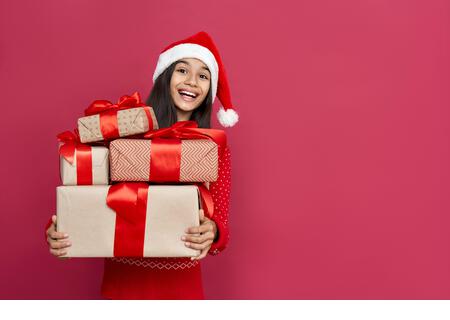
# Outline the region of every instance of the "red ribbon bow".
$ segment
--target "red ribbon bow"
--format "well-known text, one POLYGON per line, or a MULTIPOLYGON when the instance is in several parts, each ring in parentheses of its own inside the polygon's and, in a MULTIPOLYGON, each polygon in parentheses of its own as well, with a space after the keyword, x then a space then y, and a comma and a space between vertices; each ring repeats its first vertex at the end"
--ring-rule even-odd
POLYGON ((66 131, 57 135, 58 140, 64 144, 59 147, 59 154, 67 160, 70 164, 74 164, 74 160, 75 150, 76 152, 77 185, 92 185, 92 148, 88 145, 82 144, 78 135, 70 131, 66 131))
POLYGON ((59 154, 65 158, 69 163, 73 164, 75 151, 77 146, 79 145, 83 145, 80 141, 78 136, 74 133, 70 131, 66 131, 57 135, 58 140, 64 144, 60 146, 59 150, 59 154))
POLYGON ((85 111, 85 115, 88 116, 99 114, 100 124, 100 129, 104 140, 112 139, 120 136, 117 118, 118 111, 132 108, 143 107, 148 120, 149 128, 151 130, 154 126, 153 119, 151 113, 151 107, 145 105, 141 100, 139 93, 135 91, 132 96, 124 95, 119 99, 117 104, 114 104, 107 100, 95 100, 85 111))
POLYGON ((113 104, 113 103, 107 100, 95 100, 85 111, 85 115, 88 116, 101 113, 106 111, 113 110, 119 110, 146 106, 141 100, 139 93, 135 91, 131 96, 127 95, 123 95, 118 101, 117 104, 113 104))
POLYGON ((179 121, 169 127, 147 132, 144 134, 144 138, 150 139, 159 138, 167 138, 190 139, 209 139, 215 142, 219 146, 221 150, 226 146, 227 142, 226 135, 223 130, 198 128, 197 122, 193 121, 179 121))

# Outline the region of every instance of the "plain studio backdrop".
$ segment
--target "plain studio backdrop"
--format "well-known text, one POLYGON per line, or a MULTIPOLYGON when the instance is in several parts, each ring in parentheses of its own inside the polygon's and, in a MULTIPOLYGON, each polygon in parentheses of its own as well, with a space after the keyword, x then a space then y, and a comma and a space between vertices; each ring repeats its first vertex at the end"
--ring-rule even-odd
MULTIPOLYGON (((449 196, 450 78, 450 2, 443 0, 413 1, 409 0, 281 1, 126 1, 0 1, 1 179, 1 230, 0 299, 99 299, 104 259, 75 259, 61 261, 50 255, 44 239, 44 225, 55 210, 55 186, 60 185, 56 133, 74 128, 84 109, 95 99, 117 100, 120 96, 139 91, 145 100, 152 86, 152 76, 159 53, 168 44, 203 30, 211 34, 221 52, 229 77, 233 101, 242 119, 235 127, 227 130, 232 153, 232 194, 229 218, 231 237, 228 247, 218 256, 208 256, 202 263, 206 297, 212 299, 450 299, 450 200, 449 196)), ((214 126, 219 105, 218 100, 214 106, 214 126)))

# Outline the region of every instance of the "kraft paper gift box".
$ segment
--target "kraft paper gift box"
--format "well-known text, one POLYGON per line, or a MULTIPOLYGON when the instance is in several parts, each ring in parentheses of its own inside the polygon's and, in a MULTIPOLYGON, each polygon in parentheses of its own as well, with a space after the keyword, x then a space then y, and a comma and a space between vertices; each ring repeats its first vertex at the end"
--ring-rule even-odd
POLYGON ((110 142, 110 159, 111 181, 140 181, 163 182, 212 182, 217 180, 218 172, 218 147, 216 143, 210 140, 202 139, 195 140, 159 139, 150 140, 144 139, 118 139, 110 142))
POLYGON ((80 118, 78 120, 78 129, 80 136, 80 140, 84 143, 100 141, 110 139, 144 133, 150 130, 158 129, 156 118, 152 108, 148 107, 141 107, 139 108, 134 108, 117 111, 117 121, 114 125, 117 129, 116 133, 104 133, 108 131, 102 129, 102 118, 103 114, 97 114, 80 118))
POLYGON ((105 100, 95 100, 85 111, 85 117, 78 118, 78 130, 81 143, 93 142, 105 140, 111 140, 115 138, 134 135, 144 133, 150 130, 154 130, 158 129, 158 125, 156 117, 152 108, 143 104, 139 95, 136 91, 132 96, 125 95, 120 98, 117 104, 113 104, 109 101, 105 100))
POLYGON ((199 226, 199 190, 196 185, 147 185, 147 194, 144 198, 141 187, 137 193, 143 199, 140 203, 141 207, 138 211, 127 210, 121 213, 125 216, 117 216, 121 212, 112 210, 107 204, 108 191, 112 186, 57 186, 57 231, 67 233, 72 244, 67 250, 66 257, 111 257, 115 256, 174 257, 186 257, 197 256, 201 251, 186 247, 181 239, 187 227, 199 226), (143 214, 139 224, 132 221, 140 209, 143 214), (130 255, 128 247, 136 247, 137 242, 137 249, 130 255), (142 239, 136 241, 139 237, 142 232, 142 239))
POLYGON ((95 185, 109 185, 109 152, 108 148, 99 146, 91 146, 91 155, 86 159, 79 157, 79 150, 75 150, 72 164, 60 154, 60 176, 63 185, 80 185, 84 184, 95 185), (83 167, 80 171, 79 164, 83 167))

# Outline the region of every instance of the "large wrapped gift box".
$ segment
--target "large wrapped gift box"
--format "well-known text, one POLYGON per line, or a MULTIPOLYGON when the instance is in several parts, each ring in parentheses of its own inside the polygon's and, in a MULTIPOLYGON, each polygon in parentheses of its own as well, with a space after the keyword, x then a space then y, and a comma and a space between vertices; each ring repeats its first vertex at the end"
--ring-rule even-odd
POLYGON ((129 136, 146 132, 152 130, 158 129, 157 121, 153 110, 151 107, 145 106, 146 107, 141 107, 119 110, 110 110, 84 117, 78 119, 78 130, 81 142, 85 143, 105 140, 109 140, 120 137, 129 136))
POLYGON ((60 176, 63 185, 108 185, 109 181, 109 152, 108 148, 99 146, 86 146, 84 150, 79 148, 75 149, 72 163, 67 159, 60 155, 60 176))
POLYGON ((199 251, 185 246, 181 238, 188 227, 199 226, 199 188, 195 185, 150 185, 142 183, 125 183, 112 186, 63 186, 57 187, 57 231, 67 233, 72 244, 67 250, 67 257, 118 257, 122 256, 135 257, 189 257, 198 255, 199 251), (128 200, 133 206, 125 205, 128 200), (112 193, 110 188, 116 188, 112 193), (108 206, 113 206, 116 210, 112 209, 108 206), (135 185, 140 185, 136 190, 135 185))
POLYGON ((163 182, 211 182, 217 180, 218 170, 218 147, 216 143, 210 140, 202 139, 194 140, 166 139, 157 138, 152 140, 142 139, 119 139, 115 140, 110 143, 110 157, 111 181, 140 181, 163 182))

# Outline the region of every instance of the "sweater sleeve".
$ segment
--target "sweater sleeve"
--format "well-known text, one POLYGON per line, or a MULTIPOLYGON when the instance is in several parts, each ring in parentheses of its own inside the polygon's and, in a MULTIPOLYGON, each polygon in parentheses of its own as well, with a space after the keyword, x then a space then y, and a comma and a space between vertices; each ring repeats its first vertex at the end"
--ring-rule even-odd
POLYGON ((216 255, 225 249, 229 240, 228 216, 230 199, 231 185, 231 156, 229 148, 225 148, 219 161, 218 177, 217 181, 210 183, 210 189, 214 204, 214 213, 211 219, 216 223, 217 229, 217 233, 216 238, 212 244, 208 253, 212 255, 216 255))

